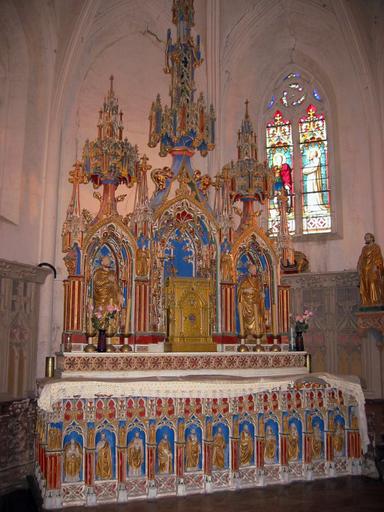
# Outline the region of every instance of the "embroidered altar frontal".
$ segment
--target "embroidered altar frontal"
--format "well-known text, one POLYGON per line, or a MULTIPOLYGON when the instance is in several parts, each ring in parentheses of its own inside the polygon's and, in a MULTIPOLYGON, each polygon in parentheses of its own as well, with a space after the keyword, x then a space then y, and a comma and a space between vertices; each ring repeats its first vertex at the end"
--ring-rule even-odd
POLYGON ((123 502, 135 499, 218 491, 289 481, 359 473, 361 465, 361 448, 367 445, 367 436, 363 394, 359 384, 325 374, 312 374, 293 377, 256 378, 202 377, 167 380, 163 379, 122 381, 70 380, 51 381, 43 386, 39 401, 36 444, 36 474, 44 500, 44 507, 50 509, 73 505, 89 505, 110 502, 123 502))

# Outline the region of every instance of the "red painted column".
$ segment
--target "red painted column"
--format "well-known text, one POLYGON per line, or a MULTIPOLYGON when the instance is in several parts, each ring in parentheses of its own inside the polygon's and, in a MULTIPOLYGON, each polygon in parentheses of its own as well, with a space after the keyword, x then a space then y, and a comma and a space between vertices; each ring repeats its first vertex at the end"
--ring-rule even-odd
POLYGON ((119 447, 118 447, 117 451, 118 463, 118 480, 120 484, 126 480, 126 473, 125 454, 125 450, 119 447))
POLYGON ((232 473, 236 473, 239 469, 239 423, 237 418, 234 418, 233 421, 233 430, 232 428, 233 435, 231 438, 231 459, 232 473))
POLYGON ((144 278, 137 278, 135 282, 135 329, 136 333, 140 333, 149 332, 149 290, 150 285, 148 279, 144 278))
POLYGON ((151 425, 149 428, 149 442, 147 446, 147 465, 148 481, 155 481, 155 475, 156 453, 156 434, 155 425, 151 425))
POLYGON ((47 478, 46 480, 47 484, 47 490, 53 490, 60 489, 61 485, 61 458, 60 454, 56 452, 57 453, 47 453, 47 478))
POLYGON ((262 416, 260 419, 259 417, 258 430, 256 440, 256 464, 258 469, 263 469, 264 467, 264 456, 265 440, 264 419, 262 416))
POLYGON ((348 443, 347 444, 348 450, 347 455, 348 453, 348 458, 360 458, 361 454, 361 448, 360 435, 358 431, 350 430, 347 434, 347 439, 348 443))
POLYGON ((334 434, 334 427, 333 416, 329 416, 328 423, 328 429, 326 432, 326 458, 327 462, 333 462, 334 458, 333 440, 334 434))
POLYGON ((211 476, 212 472, 212 451, 213 447, 212 432, 212 422, 208 421, 206 425, 206 429, 204 443, 204 474, 207 476, 211 476))
POLYGON ((87 441, 87 445, 85 449, 85 484, 89 487, 94 487, 95 476, 94 472, 95 464, 95 430, 92 428, 88 430, 87 441))
POLYGON ((185 447, 184 422, 180 421, 178 425, 178 436, 176 444, 176 474, 179 479, 183 479, 184 475, 184 459, 185 447))
POLYGON ((64 331, 73 331, 82 332, 83 330, 84 293, 84 276, 70 276, 64 283, 64 331))
POLYGON ((236 330, 235 327, 235 285, 230 283, 221 283, 221 329, 222 333, 227 334, 234 334, 236 330))
POLYGON ((304 432, 304 463, 307 464, 311 464, 312 460, 312 440, 313 432, 312 421, 312 417, 310 416, 309 415, 307 419, 306 432, 304 432))
POLYGON ((280 433, 280 464, 283 466, 287 466, 288 464, 287 444, 287 434, 285 433, 280 433))
POLYGON ((289 318, 290 293, 290 286, 279 285, 278 288, 278 332, 283 333, 288 333, 290 325, 289 324, 290 319, 289 318))

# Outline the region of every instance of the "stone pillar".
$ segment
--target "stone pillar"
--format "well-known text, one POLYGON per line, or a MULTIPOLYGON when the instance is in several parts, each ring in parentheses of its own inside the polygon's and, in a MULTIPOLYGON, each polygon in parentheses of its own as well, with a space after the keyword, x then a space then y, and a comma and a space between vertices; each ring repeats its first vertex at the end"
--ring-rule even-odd
POLYGON ((0 438, 1 444, 0 451, 1 455, 0 472, 0 495, 10 492, 24 484, 27 475, 33 474, 34 470, 35 461, 39 453, 40 445, 39 439, 36 437, 36 449, 39 450, 34 453, 34 444, 35 440, 33 434, 35 428, 36 414, 36 404, 35 400, 27 399, 7 402, 0 402, 0 438))

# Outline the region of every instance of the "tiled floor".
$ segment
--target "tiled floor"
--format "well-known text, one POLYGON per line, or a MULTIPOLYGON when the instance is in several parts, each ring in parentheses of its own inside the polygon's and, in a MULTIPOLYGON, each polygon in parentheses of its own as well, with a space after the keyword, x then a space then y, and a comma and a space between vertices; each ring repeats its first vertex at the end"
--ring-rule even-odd
MULTIPOLYGON (((249 489, 232 492, 223 492, 206 495, 193 495, 182 498, 162 498, 151 502, 145 501, 138 501, 115 505, 106 505, 101 508, 87 508, 85 512, 121 512, 125 511, 134 512, 292 512, 357 512, 384 511, 384 483, 361 477, 346 477, 308 482, 299 482, 288 485, 277 485, 260 488, 249 489)), ((81 508, 68 508, 65 512, 79 512, 81 508)))
MULTIPOLYGON (((249 489, 232 492, 223 492, 206 495, 196 495, 174 498, 163 498, 152 501, 133 501, 122 504, 108 504, 95 507, 74 507, 63 509, 67 512, 207 512, 335 512, 384 512, 384 483, 363 477, 346 477, 339 478, 319 480, 312 482, 297 482, 287 485, 277 485, 260 488, 249 489)), ((17 491, 11 495, 0 498, 0 512, 27 512, 38 511, 29 491, 17 491)))

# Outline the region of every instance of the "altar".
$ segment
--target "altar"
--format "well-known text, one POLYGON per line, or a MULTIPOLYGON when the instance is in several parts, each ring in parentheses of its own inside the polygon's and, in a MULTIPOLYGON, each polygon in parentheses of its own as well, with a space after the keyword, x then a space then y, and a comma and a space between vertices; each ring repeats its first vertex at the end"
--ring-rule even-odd
POLYGON ((45 509, 72 505, 90 505, 166 496, 240 489, 248 487, 350 474, 359 474, 361 470, 361 451, 368 443, 363 395, 359 383, 325 374, 262 377, 204 376, 199 375, 174 378, 163 377, 119 379, 67 378, 45 383, 40 394, 37 426, 36 449, 37 458, 36 475, 42 491, 45 509))
MULTIPOLYGON (((299 271, 287 222, 292 182, 288 165, 283 169, 258 160, 256 138, 246 100, 244 116, 237 137, 237 159, 212 176, 193 168, 193 156, 198 151, 203 157, 215 148, 215 107, 206 105, 203 94, 195 98, 194 72, 202 62, 199 36, 193 39, 194 13, 193 0, 173 0, 172 17, 177 33, 175 41, 168 30, 165 52, 165 72, 171 74, 170 106, 162 105, 159 94, 150 106, 149 147, 159 146, 160 156, 172 159, 170 167, 152 169, 148 158, 123 136, 123 114, 119 108, 113 76, 97 120, 96 139, 85 141, 82 157, 69 172, 72 193, 62 231, 62 249, 68 276, 64 281, 64 316, 61 349, 56 356, 56 373, 38 383, 38 414, 36 434, 36 475, 46 509, 224 490, 360 472, 362 451, 368 444, 363 394, 359 382, 326 374, 310 374, 310 357, 304 350, 303 332, 312 313, 307 311, 295 322, 291 313, 290 288, 280 283, 283 270, 299 271), (84 186, 93 187, 100 207, 95 215, 81 208, 81 191, 84 186), (278 231, 272 237, 260 221, 272 202, 278 213, 278 231), (124 188, 136 188, 132 212, 122 216, 117 205, 125 200, 124 188), (149 197, 148 175, 154 184, 154 193, 149 197)), ((281 144, 272 149, 279 155, 285 148, 281 144)))

